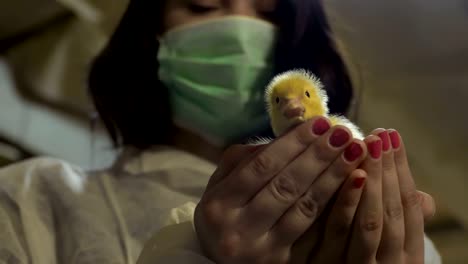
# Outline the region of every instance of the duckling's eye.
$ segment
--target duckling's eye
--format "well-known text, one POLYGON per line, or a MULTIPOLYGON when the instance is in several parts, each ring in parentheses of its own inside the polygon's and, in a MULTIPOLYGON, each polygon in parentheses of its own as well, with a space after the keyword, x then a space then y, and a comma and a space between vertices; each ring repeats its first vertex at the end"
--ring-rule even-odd
POLYGON ((280 101, 279 97, 276 97, 276 102, 278 105, 280 101))
POLYGON ((305 94, 309 99, 310 97, 310 95, 308 91, 306 91, 305 94))

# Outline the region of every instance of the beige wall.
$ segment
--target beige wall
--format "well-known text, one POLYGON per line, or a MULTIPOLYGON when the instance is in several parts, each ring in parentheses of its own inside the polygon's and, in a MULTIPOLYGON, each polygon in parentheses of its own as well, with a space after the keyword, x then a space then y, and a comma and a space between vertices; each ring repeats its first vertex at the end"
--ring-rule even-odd
POLYGON ((468 139, 468 119, 466 105, 468 98, 468 9, 465 2, 460 0, 440 1, 395 1, 331 0, 326 2, 328 16, 342 48, 347 54, 347 63, 353 70, 353 79, 360 93, 361 98, 357 111, 360 125, 367 131, 377 127, 392 127, 401 131, 409 152, 412 167, 419 186, 433 194, 442 205, 447 207, 468 226, 468 139))

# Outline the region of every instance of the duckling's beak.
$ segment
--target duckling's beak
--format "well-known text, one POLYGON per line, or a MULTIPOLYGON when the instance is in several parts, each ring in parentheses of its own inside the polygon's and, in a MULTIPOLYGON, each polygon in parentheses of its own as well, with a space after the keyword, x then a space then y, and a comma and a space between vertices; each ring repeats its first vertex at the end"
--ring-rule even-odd
POLYGON ((286 118, 289 119, 300 118, 304 116, 305 110, 305 109, 300 99, 296 98, 291 98, 293 99, 285 99, 285 100, 282 106, 281 111, 286 118))

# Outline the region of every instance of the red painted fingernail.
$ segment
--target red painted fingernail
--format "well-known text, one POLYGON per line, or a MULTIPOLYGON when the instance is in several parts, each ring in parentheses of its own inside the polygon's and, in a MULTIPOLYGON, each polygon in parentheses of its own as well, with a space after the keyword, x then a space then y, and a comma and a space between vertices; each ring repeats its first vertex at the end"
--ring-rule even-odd
POLYGON ((383 151, 388 151, 390 148, 390 140, 388 130, 387 132, 386 130, 382 132, 377 135, 381 138, 382 142, 383 151))
POLYGON ((366 178, 356 178, 353 180, 352 187, 355 189, 359 189, 363 187, 364 183, 366 178))
POLYGON ((389 135, 391 140, 392 146, 394 149, 398 149, 400 145, 401 141, 400 143, 400 137, 398 132, 394 130, 395 131, 391 131, 389 135))
POLYGON ((349 133, 345 130, 340 128, 337 128, 333 133, 330 138, 329 140, 330 144, 334 147, 340 147, 342 146, 349 141, 350 137, 349 133))
POLYGON ((381 157, 382 149, 382 141, 380 140, 375 140, 377 141, 373 141, 369 143, 368 142, 367 148, 368 146, 368 150, 372 158, 377 159, 381 157))
POLYGON ((361 145, 355 142, 354 142, 349 146, 347 147, 344 153, 344 156, 347 161, 352 162, 359 158, 362 155, 363 151, 361 145))
POLYGON ((313 125, 313 129, 312 129, 314 134, 319 136, 324 134, 330 129, 330 125, 325 119, 321 118, 320 118, 316 120, 313 125))

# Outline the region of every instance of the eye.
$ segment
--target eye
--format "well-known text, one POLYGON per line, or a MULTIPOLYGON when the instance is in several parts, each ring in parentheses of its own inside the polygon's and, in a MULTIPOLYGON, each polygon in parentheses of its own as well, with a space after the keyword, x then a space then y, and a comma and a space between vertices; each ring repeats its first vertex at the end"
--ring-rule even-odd
POLYGON ((308 91, 306 91, 305 94, 309 99, 310 97, 310 95, 308 91))
POLYGON ((278 105, 280 101, 279 97, 276 97, 276 102, 278 105))
POLYGON ((203 13, 207 13, 213 11, 217 9, 215 6, 212 6, 202 5, 194 3, 190 3, 188 6, 188 9, 194 13, 203 14, 203 13))

